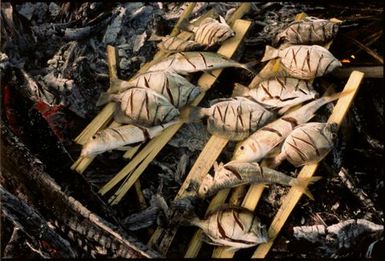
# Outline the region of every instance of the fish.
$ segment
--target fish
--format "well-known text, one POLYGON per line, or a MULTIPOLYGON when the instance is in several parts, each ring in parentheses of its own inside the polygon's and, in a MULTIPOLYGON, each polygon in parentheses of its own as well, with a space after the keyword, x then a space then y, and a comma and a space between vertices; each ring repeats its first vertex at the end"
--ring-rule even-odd
POLYGON ((183 222, 187 225, 193 225, 201 228, 210 241, 208 243, 221 246, 228 246, 233 251, 244 248, 248 248, 268 241, 268 236, 266 227, 254 213, 245 208, 224 205, 212 212, 207 214, 205 219, 201 219, 197 217, 192 218, 183 222))
POLYGON ((307 164, 316 163, 322 160, 331 150, 337 137, 338 125, 335 123, 329 123, 309 122, 311 123, 306 123, 295 128, 287 137, 284 141, 280 153, 275 158, 273 162, 274 165, 279 165, 283 160, 287 159, 290 163, 296 167, 299 167, 307 164))
POLYGON ((331 54, 326 48, 316 45, 298 45, 290 46, 282 50, 276 49, 268 45, 266 47, 265 54, 261 61, 264 62, 275 58, 280 57, 280 63, 283 69, 291 76, 299 79, 308 80, 323 76, 331 72, 338 67, 342 67, 342 63, 331 54))
POLYGON ((256 73, 250 67, 256 63, 252 62, 249 64, 243 64, 239 63, 220 54, 211 52, 178 52, 167 57, 159 61, 148 68, 147 71, 169 71, 184 75, 200 71, 208 71, 212 70, 225 68, 229 67, 233 67, 242 68, 247 70, 254 74, 256 73))
POLYGON ((300 21, 295 21, 291 23, 286 27, 282 31, 276 35, 273 41, 273 45, 276 46, 281 42, 288 42, 292 44, 324 44, 330 41, 335 37, 338 32, 339 27, 337 23, 332 21, 315 17, 307 17, 300 21))
POLYGON ((207 117, 207 128, 210 133, 235 141, 243 140, 256 130, 275 119, 275 113, 269 111, 259 104, 243 97, 235 97, 233 98, 223 98, 212 100, 210 108, 196 107, 192 107, 189 112, 184 111, 181 115, 180 119, 185 119, 185 113, 189 117, 188 121, 192 122, 202 118, 207 117))
POLYGON ((194 33, 194 41, 205 46, 210 47, 219 44, 231 37, 232 37, 236 34, 227 23, 223 17, 219 16, 220 21, 210 17, 206 18, 197 26, 190 23, 186 20, 183 20, 179 26, 181 30, 189 31, 194 33))
POLYGON ((146 127, 131 125, 125 125, 117 127, 109 128, 99 131, 88 140, 88 142, 83 145, 80 156, 81 158, 95 156, 104 152, 116 149, 123 149, 128 148, 128 145, 132 145, 140 143, 145 142, 160 134, 164 129, 177 123, 177 121, 172 121, 165 124, 160 125, 147 128, 146 127))
POLYGON ((165 97, 169 102, 177 108, 180 108, 188 104, 195 99, 198 95, 204 91, 202 88, 191 83, 185 78, 178 74, 173 72, 157 71, 152 72, 148 72, 142 73, 138 75, 132 79, 128 81, 122 81, 122 83, 113 85, 112 84, 113 88, 102 94, 99 99, 96 105, 101 105, 108 101, 108 96, 112 93, 118 93, 134 87, 148 88, 151 89, 165 97))
POLYGON ((152 41, 162 41, 156 45, 161 50, 168 53, 186 51, 195 51, 202 50, 205 46, 195 41, 191 40, 185 40, 176 36, 169 36, 171 35, 163 36, 159 36, 155 34, 152 34, 150 38, 147 40, 152 41))
MULTIPOLYGON (((283 173, 267 167, 262 167, 257 163, 231 161, 225 164, 214 162, 214 175, 208 174, 204 177, 198 189, 198 196, 202 198, 211 196, 223 189, 230 188, 253 183, 258 183, 271 184, 275 183, 290 186, 298 186, 304 188, 308 182, 313 183, 319 180, 321 177, 313 177, 309 179, 304 179, 294 178, 283 173)), ((304 193, 314 200, 314 198, 306 188, 304 193)))
POLYGON ((279 144, 290 134, 293 129, 299 125, 307 122, 314 117, 316 111, 322 106, 339 98, 341 93, 337 93, 332 95, 323 97, 320 98, 308 103, 295 111, 289 113, 259 129, 243 141, 236 146, 232 160, 243 162, 258 162, 263 158, 275 147, 279 144))
POLYGON ((314 90, 310 82, 308 81, 298 79, 289 77, 275 77, 277 78, 262 81, 256 88, 251 89, 242 85, 238 83, 235 83, 234 88, 233 95, 238 95, 248 97, 250 97, 257 102, 261 104, 268 109, 274 109, 286 107, 291 107, 312 99, 318 98, 319 96, 318 92, 314 90))
POLYGON ((110 94, 108 99, 117 103, 116 109, 114 115, 114 120, 119 123, 126 124, 134 124, 149 127, 166 123, 173 120, 179 116, 179 110, 172 105, 165 97, 150 89, 146 88, 134 87, 135 88, 130 88, 123 92, 118 94, 110 94))

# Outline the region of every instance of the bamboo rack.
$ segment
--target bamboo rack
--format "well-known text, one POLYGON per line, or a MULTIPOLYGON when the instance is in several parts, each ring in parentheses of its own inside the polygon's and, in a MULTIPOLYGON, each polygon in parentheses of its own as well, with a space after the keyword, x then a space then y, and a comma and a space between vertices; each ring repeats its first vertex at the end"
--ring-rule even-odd
MULTIPOLYGON (((251 258, 264 258, 272 246, 274 241, 294 208, 303 194, 302 190, 301 190, 296 187, 292 187, 285 198, 280 208, 274 218, 268 230, 268 234, 270 238, 269 242, 259 245, 251 258)), ((336 105, 334 108, 332 113, 327 122, 333 122, 337 123, 339 128, 352 103, 364 76, 362 72, 356 71, 352 72, 336 105)), ((311 178, 318 168, 318 164, 309 164, 302 168, 298 176, 300 178, 311 178)))
MULTIPOLYGON (((226 145, 228 140, 219 136, 213 135, 205 146, 186 178, 179 191, 175 199, 177 200, 187 195, 186 189, 192 180, 200 180, 209 170, 218 156, 226 145)), ((251 22, 243 20, 236 20, 232 29, 236 32, 236 36, 226 41, 217 52, 230 58, 231 58, 235 53, 247 32, 251 24, 251 22)), ((158 227, 148 244, 153 245, 160 241, 160 247, 159 251, 166 254, 178 228, 176 228, 170 231, 158 227)), ((203 74, 200 80, 201 83, 207 85, 208 83, 211 87, 215 80, 210 74, 203 74)), ((218 75, 223 70, 216 70, 214 75, 218 75)), ((174 218, 178 218, 175 214, 174 218)))
MULTIPOLYGON (((113 205, 118 204, 123 197, 132 186, 134 183, 140 176, 149 164, 156 156, 159 152, 168 142, 184 123, 178 123, 164 130, 161 134, 150 141, 119 173, 104 186, 99 191, 100 194, 104 195, 113 187, 118 184, 121 180, 127 177, 125 181, 109 200, 109 203, 113 205)), ((204 73, 198 82, 198 84, 202 89, 207 90, 209 89, 219 75, 222 70, 215 70, 210 73, 212 74, 204 73)), ((251 5, 250 3, 243 3, 233 15, 232 19, 242 16, 248 11, 251 5)), ((220 49, 224 50, 223 46, 232 46, 239 40, 239 36, 236 36, 226 41, 220 49)), ((203 91, 191 104, 194 105, 198 105, 203 98, 205 94, 203 91)), ((238 26, 244 26, 243 22, 238 22, 238 26)))

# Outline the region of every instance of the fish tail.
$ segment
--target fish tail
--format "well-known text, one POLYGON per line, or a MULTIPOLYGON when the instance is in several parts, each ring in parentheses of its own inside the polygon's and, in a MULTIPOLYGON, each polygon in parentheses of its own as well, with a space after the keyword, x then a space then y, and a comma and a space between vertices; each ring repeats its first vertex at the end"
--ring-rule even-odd
POLYGON ((160 41, 162 40, 162 36, 157 35, 156 33, 152 33, 150 37, 149 36, 148 41, 160 41))
POLYGON ((204 108, 192 106, 187 105, 189 106, 185 106, 181 109, 180 110, 180 114, 179 119, 180 121, 189 123, 190 122, 195 122, 208 115, 208 108, 204 108))
POLYGON ((111 99, 111 94, 107 92, 102 92, 96 104, 96 106, 101 106, 111 101, 112 97, 111 99))
POLYGON ((297 178, 293 179, 290 183, 291 186, 295 186, 300 188, 303 189, 303 193, 307 196, 312 200, 315 200, 314 197, 310 191, 307 187, 307 185, 310 185, 320 180, 323 177, 317 176, 316 177, 304 178, 297 178))
POLYGON ((278 57, 279 53, 279 50, 271 46, 267 45, 266 44, 265 53, 261 61, 262 62, 264 62, 278 57))
POLYGON ((186 18, 184 19, 179 23, 178 28, 179 29, 185 31, 193 32, 193 29, 194 27, 186 18))
POLYGON ((249 88, 239 83, 235 83, 234 86, 232 94, 232 97, 241 96, 248 96, 248 94, 250 90, 249 88))
POLYGON ((259 61, 255 60, 256 61, 252 61, 245 64, 241 64, 241 66, 240 67, 245 69, 249 71, 252 75, 253 76, 257 74, 256 70, 253 67, 258 64, 259 64, 259 61))

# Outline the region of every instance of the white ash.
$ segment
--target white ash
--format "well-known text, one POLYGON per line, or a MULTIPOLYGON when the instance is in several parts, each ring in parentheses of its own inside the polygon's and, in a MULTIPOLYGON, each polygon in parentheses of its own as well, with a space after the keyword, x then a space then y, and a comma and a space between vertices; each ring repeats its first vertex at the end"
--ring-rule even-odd
POLYGON ((183 147, 188 149, 193 152, 202 150, 209 139, 210 135, 207 130, 205 126, 201 123, 192 123, 190 124, 184 124, 182 127, 170 141, 168 144, 178 148, 183 147))
POLYGON ((108 26, 105 33, 102 41, 106 44, 111 44, 115 43, 115 41, 120 31, 122 26, 122 22, 126 13, 126 8, 122 7, 118 7, 117 10, 118 14, 114 19, 108 26))

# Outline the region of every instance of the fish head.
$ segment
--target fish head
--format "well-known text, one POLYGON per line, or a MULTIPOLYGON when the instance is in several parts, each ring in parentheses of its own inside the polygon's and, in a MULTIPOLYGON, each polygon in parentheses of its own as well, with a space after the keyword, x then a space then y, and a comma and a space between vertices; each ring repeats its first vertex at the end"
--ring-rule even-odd
POLYGON ((104 140, 101 133, 96 133, 91 137, 87 143, 83 145, 83 147, 81 151, 81 157, 89 157, 100 153, 105 151, 105 146, 103 140, 104 140))
POLYGON ((323 130, 324 135, 333 143, 336 141, 338 134, 337 136, 338 130, 338 124, 333 122, 334 123, 328 123, 323 130))
POLYGON ((339 28, 339 27, 338 23, 330 22, 328 22, 325 26, 325 31, 330 33, 330 38, 331 38, 335 37, 338 32, 339 28))
POLYGON ((267 230, 266 225, 262 224, 259 218, 258 217, 254 217, 251 229, 251 232, 255 234, 255 235, 258 240, 256 243, 258 244, 267 242, 269 239, 268 233, 267 230))
POLYGON ((214 183, 214 178, 211 174, 207 174, 203 179, 198 189, 198 196, 202 198, 209 196, 212 187, 214 183))
POLYGON ((252 162, 256 160, 255 158, 257 147, 253 144, 253 140, 249 139, 246 139, 246 140, 240 143, 236 146, 232 160, 234 161, 245 162, 252 162))
POLYGON ((313 89, 311 89, 310 92, 311 97, 314 99, 316 99, 320 97, 319 93, 315 90, 313 89))

